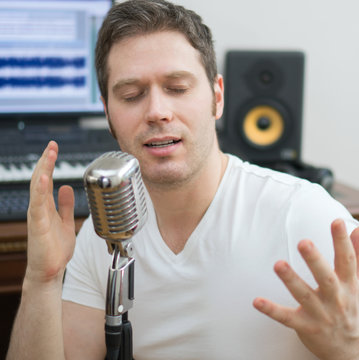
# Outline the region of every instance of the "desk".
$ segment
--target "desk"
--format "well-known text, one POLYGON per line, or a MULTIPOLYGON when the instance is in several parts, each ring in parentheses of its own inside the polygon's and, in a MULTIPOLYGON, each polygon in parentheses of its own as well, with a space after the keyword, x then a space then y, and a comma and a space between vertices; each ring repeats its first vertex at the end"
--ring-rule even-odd
POLYGON ((352 215, 352 216, 358 220, 359 220, 359 190, 358 190, 346 185, 338 183, 335 183, 333 187, 332 194, 332 196, 344 205, 349 211, 352 215))
MULTIPOLYGON (((0 334, 0 359, 5 357, 12 325, 20 299, 21 286, 26 266, 26 222, 13 222, 9 223, 0 223, 0 307, 1 311, 0 334)), ((333 190, 332 195, 339 201, 346 206, 353 216, 359 220, 359 191, 342 184, 335 184, 333 190)), ((81 226, 84 219, 76 219, 76 230, 78 231, 81 226)))
MULTIPOLYGON (((7 351, 12 326, 20 300, 22 283, 26 267, 26 249, 27 231, 26 222, 16 222, 0 223, 0 320, 0 359, 4 359, 7 351)), ((84 220, 83 218, 78 218, 75 221, 76 232, 79 230, 84 220)))
MULTIPOLYGON (((0 221, 0 297, 2 294, 17 293, 21 292, 22 280, 25 272, 26 264, 26 249, 27 231, 26 222, 15 222, 1 223, 0 221)), ((84 220, 82 217, 75 220, 76 233, 79 230, 84 220)))

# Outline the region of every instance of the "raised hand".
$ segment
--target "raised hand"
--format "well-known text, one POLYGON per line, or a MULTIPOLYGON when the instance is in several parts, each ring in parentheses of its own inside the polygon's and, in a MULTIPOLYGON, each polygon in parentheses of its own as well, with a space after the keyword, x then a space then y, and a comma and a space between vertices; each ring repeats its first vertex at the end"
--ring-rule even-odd
POLYGON ((74 208, 74 196, 72 188, 68 186, 64 186, 60 188, 58 196, 58 203, 59 211, 56 210, 55 203, 53 196, 53 184, 52 177, 58 153, 58 146, 54 141, 50 141, 40 158, 32 176, 30 188, 30 200, 28 212, 28 265, 26 273, 26 277, 32 281, 45 282, 52 280, 58 277, 62 278, 65 267, 72 255, 75 243, 74 208))
POLYGON ((256 298, 253 303, 254 307, 271 318, 295 330, 303 343, 311 352, 323 360, 359 360, 359 284, 358 280, 359 272, 358 268, 359 260, 359 228, 355 229, 349 238, 343 221, 338 219, 333 222, 331 228, 335 253, 335 268, 334 271, 310 240, 302 240, 298 245, 298 250, 310 269, 318 285, 318 289, 313 289, 299 277, 285 261, 278 261, 274 268, 277 274, 299 304, 297 309, 285 307, 262 298, 256 298))

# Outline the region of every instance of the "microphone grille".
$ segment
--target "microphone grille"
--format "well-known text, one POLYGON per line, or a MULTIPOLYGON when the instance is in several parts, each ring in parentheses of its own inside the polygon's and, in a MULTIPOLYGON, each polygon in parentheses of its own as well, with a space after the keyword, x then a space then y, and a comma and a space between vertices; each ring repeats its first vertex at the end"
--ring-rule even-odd
POLYGON ((131 155, 120 151, 113 151, 104 154, 92 162, 85 171, 84 177, 84 181, 88 202, 96 233, 101 237, 113 243, 120 242, 133 236, 143 225, 146 219, 147 213, 143 182, 141 176, 139 164, 137 159, 131 155))

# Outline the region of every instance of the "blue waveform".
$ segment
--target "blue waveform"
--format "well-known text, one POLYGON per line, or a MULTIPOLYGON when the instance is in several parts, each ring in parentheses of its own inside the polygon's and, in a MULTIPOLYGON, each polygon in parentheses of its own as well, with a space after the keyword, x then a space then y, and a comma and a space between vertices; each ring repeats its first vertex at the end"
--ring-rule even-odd
POLYGON ((6 58, 0 58, 0 68, 6 67, 21 68, 41 68, 45 67, 52 68, 61 68, 69 66, 77 68, 84 68, 86 63, 86 57, 77 57, 72 59, 68 59, 59 57, 30 57, 26 58, 26 57, 21 58, 13 57, 8 57, 6 58))
POLYGON ((0 78, 0 88, 8 86, 16 88, 23 87, 36 87, 40 88, 45 87, 49 87, 54 88, 69 85, 77 87, 81 87, 85 86, 86 81, 86 77, 83 76, 71 78, 65 78, 57 76, 49 76, 45 77, 14 77, 0 78))

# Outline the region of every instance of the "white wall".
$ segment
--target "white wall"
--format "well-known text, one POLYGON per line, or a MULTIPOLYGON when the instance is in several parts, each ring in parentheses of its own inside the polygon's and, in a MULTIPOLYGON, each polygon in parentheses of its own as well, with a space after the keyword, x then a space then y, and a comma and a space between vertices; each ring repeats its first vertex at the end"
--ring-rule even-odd
POLYGON ((198 12, 212 29, 215 41, 218 60, 219 70, 223 71, 224 54, 229 49, 272 49, 289 50, 298 49, 306 52, 306 69, 303 126, 303 138, 302 155, 304 161, 313 165, 328 167, 332 169, 337 180, 359 188, 359 165, 357 158, 359 150, 359 1, 352 0, 184 0, 173 1, 198 12))

